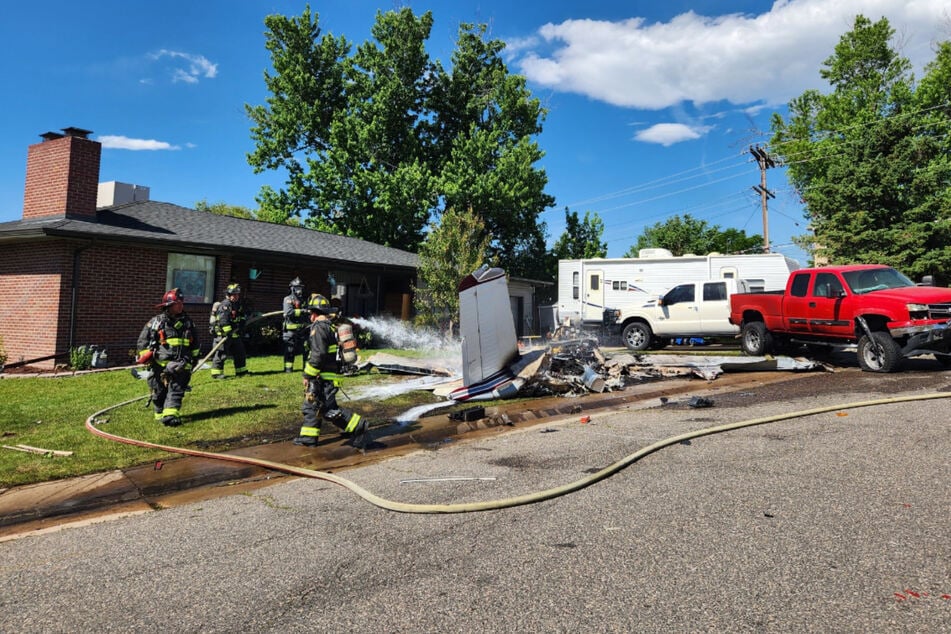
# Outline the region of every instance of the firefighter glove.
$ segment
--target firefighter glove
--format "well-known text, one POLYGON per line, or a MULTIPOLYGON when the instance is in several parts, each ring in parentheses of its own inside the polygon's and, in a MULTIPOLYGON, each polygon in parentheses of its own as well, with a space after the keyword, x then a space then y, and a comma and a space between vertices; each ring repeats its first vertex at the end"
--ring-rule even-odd
POLYGON ((176 375, 181 374, 185 372, 187 368, 186 362, 182 360, 173 360, 166 365, 165 372, 170 375, 176 375))

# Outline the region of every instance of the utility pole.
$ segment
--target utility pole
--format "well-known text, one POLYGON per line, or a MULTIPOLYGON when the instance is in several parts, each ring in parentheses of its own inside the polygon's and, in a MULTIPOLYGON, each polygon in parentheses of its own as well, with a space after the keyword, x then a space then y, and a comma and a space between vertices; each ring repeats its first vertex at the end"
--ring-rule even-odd
POLYGON ((764 246, 763 249, 767 254, 770 250, 768 226, 768 206, 767 202, 769 198, 775 198, 774 194, 767 188, 766 174, 766 170, 777 166, 766 151, 757 146, 751 146, 749 151, 757 162, 759 166, 761 174, 761 180, 760 185, 751 188, 761 195, 764 246))

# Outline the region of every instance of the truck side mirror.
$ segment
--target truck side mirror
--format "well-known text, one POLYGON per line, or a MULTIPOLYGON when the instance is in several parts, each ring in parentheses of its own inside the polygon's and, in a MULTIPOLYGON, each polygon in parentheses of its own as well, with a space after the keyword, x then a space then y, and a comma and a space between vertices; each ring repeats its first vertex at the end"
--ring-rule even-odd
POLYGON ((926 275, 921 278, 921 282, 917 285, 922 286, 934 286, 934 280, 932 275, 926 275))

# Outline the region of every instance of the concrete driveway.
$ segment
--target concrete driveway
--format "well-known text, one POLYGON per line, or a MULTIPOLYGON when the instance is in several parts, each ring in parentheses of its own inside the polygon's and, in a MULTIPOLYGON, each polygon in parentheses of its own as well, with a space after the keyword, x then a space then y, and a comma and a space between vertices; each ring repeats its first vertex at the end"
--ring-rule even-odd
POLYGON ((653 403, 633 403, 592 415, 585 424, 575 415, 473 442, 455 443, 347 471, 343 475, 386 499, 438 504, 499 499, 547 489, 580 479, 658 440, 695 429, 832 405, 833 411, 690 440, 653 453, 606 480, 565 496, 511 509, 454 515, 401 514, 379 509, 341 487, 312 479, 293 479, 255 491, 0 543, 0 631, 33 632, 82 631, 499 632, 765 631, 776 632, 951 632, 951 432, 948 427, 949 401, 941 398, 845 410, 843 403, 948 392, 951 375, 923 365, 897 375, 873 375, 849 369, 712 395, 713 407, 691 408, 684 397, 653 403))

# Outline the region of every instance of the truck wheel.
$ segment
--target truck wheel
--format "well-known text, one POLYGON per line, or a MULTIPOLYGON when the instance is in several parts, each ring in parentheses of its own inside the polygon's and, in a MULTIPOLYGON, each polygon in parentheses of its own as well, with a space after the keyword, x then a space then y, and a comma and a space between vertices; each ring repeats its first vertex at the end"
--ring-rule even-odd
POLYGON ((887 373, 896 370, 901 360, 900 349, 898 344, 887 332, 873 331, 871 337, 864 335, 858 340, 857 351, 859 364, 862 370, 870 372, 887 373))
POLYGON ((649 326, 642 322, 632 322, 625 327, 622 334, 622 339, 627 348, 633 351, 641 351, 649 349, 653 337, 652 332, 649 326))
POLYGON ((761 356, 766 354, 772 349, 772 339, 763 322, 756 321, 743 324, 740 337, 741 341, 741 348, 744 353, 750 356, 761 356))

